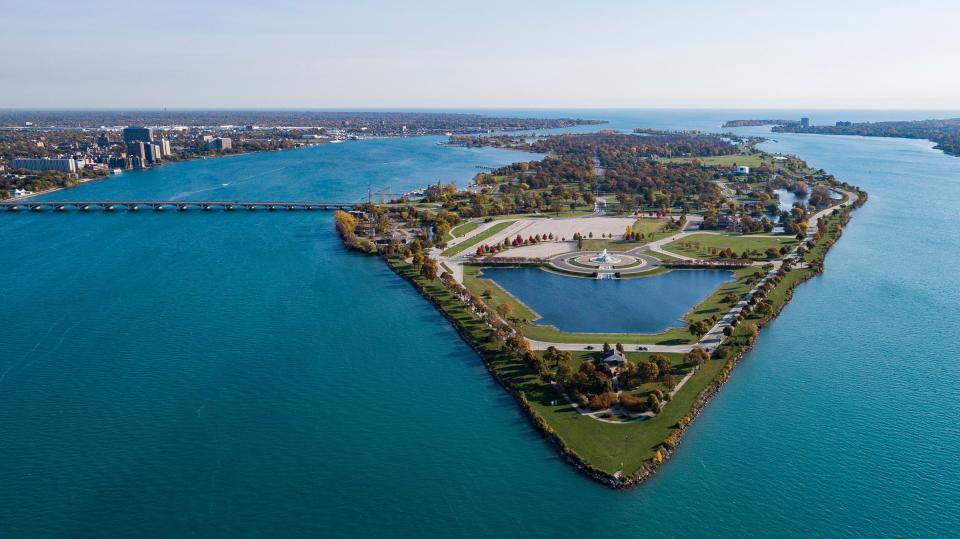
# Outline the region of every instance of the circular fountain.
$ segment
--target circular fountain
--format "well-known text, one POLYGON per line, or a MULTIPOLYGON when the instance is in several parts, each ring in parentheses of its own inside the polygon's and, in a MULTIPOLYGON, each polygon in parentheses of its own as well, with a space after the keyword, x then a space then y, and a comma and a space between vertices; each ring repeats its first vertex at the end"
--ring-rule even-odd
POLYGON ((605 249, 597 256, 588 259, 592 262, 599 264, 617 264, 621 262, 621 258, 616 256, 610 255, 606 249, 605 249))

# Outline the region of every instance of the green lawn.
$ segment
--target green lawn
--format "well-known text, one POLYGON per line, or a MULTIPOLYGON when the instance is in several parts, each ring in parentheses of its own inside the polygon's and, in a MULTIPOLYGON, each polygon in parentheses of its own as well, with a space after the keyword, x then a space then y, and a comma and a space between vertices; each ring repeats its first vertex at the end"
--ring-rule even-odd
POLYGON ((442 255, 447 257, 455 255, 469 248, 477 245, 513 224, 516 221, 504 221, 497 223, 480 233, 458 244, 443 251, 442 255))
POLYGON ((689 412, 699 393, 713 380, 723 367, 724 361, 710 360, 689 380, 655 418, 643 421, 619 424, 604 423, 581 416, 550 386, 528 378, 521 386, 534 410, 557 432, 567 445, 591 465, 611 473, 621 468, 627 474, 632 474, 652 458, 659 444, 674 431, 676 423, 689 412), (559 403, 552 406, 551 401, 559 403))
POLYGON ((725 249, 730 248, 739 255, 745 251, 754 251, 757 253, 750 258, 766 258, 765 254, 768 248, 773 247, 779 249, 785 245, 791 249, 799 243, 793 236, 780 236, 776 237, 764 236, 712 234, 693 234, 668 244, 663 247, 667 251, 687 256, 706 259, 719 257, 708 252, 709 248, 725 249), (688 247, 687 244, 694 244, 688 247))
POLYGON ((664 227, 667 223, 667 219, 649 218, 638 218, 633 226, 634 233, 648 235, 662 232, 664 227))
POLYGON ((593 213, 592 207, 588 208, 584 207, 579 207, 575 211, 570 211, 568 205, 566 210, 560 212, 559 214, 548 211, 537 213, 531 213, 511 214, 492 216, 492 220, 499 220, 525 218, 543 218, 566 217, 578 217, 590 215, 593 213))
POLYGON ((450 233, 453 238, 461 237, 479 227, 478 223, 471 221, 467 221, 453 228, 450 233))
POLYGON ((757 154, 752 155, 737 155, 719 156, 697 157, 666 158, 661 160, 665 162, 688 163, 695 159, 700 160, 705 166, 713 166, 728 167, 739 166, 760 167, 762 163, 761 155, 757 154))

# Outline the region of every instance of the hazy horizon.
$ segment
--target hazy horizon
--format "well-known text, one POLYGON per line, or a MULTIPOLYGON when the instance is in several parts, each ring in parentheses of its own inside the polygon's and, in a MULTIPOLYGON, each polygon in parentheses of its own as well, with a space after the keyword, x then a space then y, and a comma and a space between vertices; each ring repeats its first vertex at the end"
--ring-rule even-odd
POLYGON ((0 84, 0 108, 113 109, 475 109, 785 109, 941 110, 960 109, 960 76, 942 62, 960 49, 953 37, 960 6, 940 0, 901 5, 882 5, 860 0, 840 4, 818 0, 800 5, 754 0, 734 0, 721 4, 697 0, 684 0, 671 4, 617 0, 596 5, 534 1, 518 6, 498 0, 462 6, 430 1, 407 5, 365 0, 350 3, 277 1, 271 4, 214 1, 201 4, 172 0, 159 9, 138 10, 114 0, 94 0, 85 4, 57 1, 7 6, 1 45, 11 52, 0 84))

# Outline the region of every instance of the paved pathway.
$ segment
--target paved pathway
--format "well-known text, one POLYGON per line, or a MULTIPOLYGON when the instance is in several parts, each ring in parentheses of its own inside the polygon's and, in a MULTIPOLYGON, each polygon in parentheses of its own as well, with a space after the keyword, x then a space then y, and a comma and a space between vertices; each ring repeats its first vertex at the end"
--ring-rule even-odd
MULTIPOLYGON (((528 339, 533 350, 545 350, 552 345, 559 350, 574 351, 585 351, 589 345, 594 350, 602 350, 604 342, 563 343, 547 342, 528 339)), ((684 353, 688 352, 694 348, 695 344, 675 345, 667 345, 645 344, 636 345, 632 344, 624 344, 624 349, 629 352, 640 351, 667 353, 684 353), (637 350, 637 347, 644 347, 646 350, 637 350)), ((607 341, 607 344, 614 345, 616 341, 607 341)))

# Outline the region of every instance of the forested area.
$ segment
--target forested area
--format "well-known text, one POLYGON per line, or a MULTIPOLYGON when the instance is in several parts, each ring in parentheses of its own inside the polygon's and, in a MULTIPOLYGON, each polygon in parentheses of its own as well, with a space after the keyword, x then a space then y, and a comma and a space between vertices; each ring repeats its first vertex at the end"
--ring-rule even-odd
POLYGON ((920 139, 928 139, 936 143, 936 148, 941 150, 948 154, 956 156, 960 155, 960 118, 953 119, 908 121, 871 122, 857 123, 840 122, 837 126, 816 126, 802 127, 798 125, 777 126, 771 129, 775 132, 804 133, 840 135, 853 135, 879 137, 898 137, 920 139))

